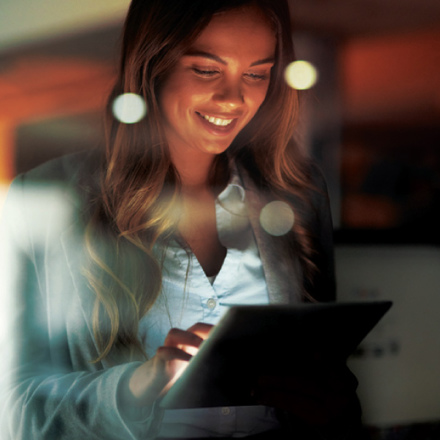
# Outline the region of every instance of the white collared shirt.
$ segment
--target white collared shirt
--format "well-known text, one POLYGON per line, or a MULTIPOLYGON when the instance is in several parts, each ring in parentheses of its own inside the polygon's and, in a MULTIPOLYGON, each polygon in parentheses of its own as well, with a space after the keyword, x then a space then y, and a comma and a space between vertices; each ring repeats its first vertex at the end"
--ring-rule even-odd
MULTIPOLYGON (((215 279, 209 280, 194 254, 188 252, 174 240, 167 249, 163 266, 163 284, 162 291, 153 307, 140 323, 139 335, 149 357, 153 357, 158 347, 162 346, 169 330, 173 327, 186 329, 198 322, 216 324, 231 305, 243 304, 267 304, 269 300, 266 282, 258 250, 246 211, 245 202, 245 192, 237 174, 233 174, 229 183, 216 200, 216 213, 217 229, 220 242, 227 250, 226 257, 220 270, 215 279)), ((254 434, 278 427, 278 423, 273 409, 260 406, 246 407, 209 408, 184 410, 169 410, 165 412, 159 437, 240 437, 254 434)))

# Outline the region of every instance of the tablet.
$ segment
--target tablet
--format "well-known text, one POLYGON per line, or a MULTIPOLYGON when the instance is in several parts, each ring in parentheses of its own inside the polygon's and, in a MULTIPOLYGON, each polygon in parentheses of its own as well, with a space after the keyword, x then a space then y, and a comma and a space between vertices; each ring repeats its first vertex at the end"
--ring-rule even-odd
POLYGON ((161 400, 160 406, 169 409, 250 405, 255 404, 251 396, 251 388, 257 376, 275 374, 280 375, 307 368, 318 359, 325 366, 325 362, 344 361, 352 353, 363 339, 389 309, 392 303, 387 301, 378 302, 324 303, 314 304, 235 306, 231 307, 211 332, 187 367, 161 400))

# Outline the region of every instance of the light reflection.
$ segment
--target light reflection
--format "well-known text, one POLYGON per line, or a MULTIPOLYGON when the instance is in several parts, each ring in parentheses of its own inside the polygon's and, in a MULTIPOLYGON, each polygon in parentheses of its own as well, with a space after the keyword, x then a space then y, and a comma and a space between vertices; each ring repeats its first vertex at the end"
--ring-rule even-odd
POLYGON ((318 73, 316 68, 310 63, 306 61, 301 60, 290 63, 287 67, 285 71, 285 79, 288 85, 293 88, 299 90, 304 90, 309 89, 315 85, 318 79, 318 73))
MULTIPOLYGON (((2 360, 0 364, 0 395, 3 401, 10 399, 11 375, 14 367, 13 360, 16 355, 15 351, 17 334, 20 334, 17 327, 21 316, 28 291, 37 287, 29 283, 37 283, 37 277, 27 276, 28 262, 23 257, 23 248, 30 253, 36 260, 48 243, 58 242, 62 233, 73 223, 71 204, 75 197, 60 185, 53 188, 50 184, 45 185, 40 183, 23 188, 17 184, 9 189, 6 197, 4 197, 4 187, 1 188, 4 203, 1 214, 0 231, 0 299, 2 306, 0 310, 0 356, 2 360)), ((54 333, 63 327, 63 319, 60 314, 58 319, 53 320, 53 329, 54 333)), ((33 333, 39 331, 40 317, 35 309, 33 333)), ((67 283, 64 278, 60 276, 54 289, 55 293, 67 283)))
MULTIPOLYGON (((171 380, 167 384, 162 391, 162 395, 169 391, 169 390, 176 382, 181 376, 189 364, 189 361, 179 360, 173 360, 172 362, 175 373, 171 380)), ((177 347, 188 353, 194 356, 198 353, 198 348, 186 345, 180 344, 177 347)))
MULTIPOLYGON (((188 366, 190 361, 178 360, 173 360, 172 362, 175 373, 173 377, 163 389, 162 394, 164 394, 173 386, 183 373, 188 366)), ((203 323, 197 323, 189 328, 188 331, 193 333, 200 337, 204 342, 209 336, 209 334, 213 327, 212 325, 203 323)), ((191 345, 183 344, 178 344, 176 347, 184 351, 194 357, 198 352, 200 348, 191 345)))
POLYGON ((260 223, 263 229, 269 234, 273 236, 281 236, 287 234, 292 229, 295 220, 292 208, 287 203, 280 201, 274 201, 267 204, 262 210, 260 214, 260 223))
POLYGON ((143 119, 147 112, 147 106, 143 98, 137 94, 131 93, 127 93, 120 95, 114 100, 112 108, 113 113, 116 119, 123 123, 128 124, 133 124, 138 122, 143 119))

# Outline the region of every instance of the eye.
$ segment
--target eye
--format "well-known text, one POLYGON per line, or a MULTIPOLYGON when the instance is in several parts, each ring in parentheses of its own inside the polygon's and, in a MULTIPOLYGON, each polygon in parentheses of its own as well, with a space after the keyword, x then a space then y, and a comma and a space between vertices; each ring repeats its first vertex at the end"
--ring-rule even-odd
POLYGON ((257 73, 249 72, 244 75, 248 80, 255 82, 268 80, 270 76, 270 74, 266 73, 257 73))
POLYGON ((209 78, 214 76, 218 74, 219 72, 218 70, 210 69, 206 69, 193 67, 192 69, 195 74, 202 77, 209 78))

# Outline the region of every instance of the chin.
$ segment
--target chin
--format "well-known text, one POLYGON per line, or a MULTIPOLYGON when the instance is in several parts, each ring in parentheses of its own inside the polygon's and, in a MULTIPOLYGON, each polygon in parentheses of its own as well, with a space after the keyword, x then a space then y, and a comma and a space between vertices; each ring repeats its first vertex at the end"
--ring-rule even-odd
POLYGON ((228 149, 231 144, 231 143, 226 144, 228 145, 224 145, 218 146, 220 145, 211 146, 207 148, 205 146, 204 150, 209 154, 214 155, 218 155, 223 153, 228 149))

